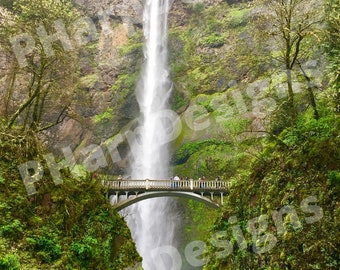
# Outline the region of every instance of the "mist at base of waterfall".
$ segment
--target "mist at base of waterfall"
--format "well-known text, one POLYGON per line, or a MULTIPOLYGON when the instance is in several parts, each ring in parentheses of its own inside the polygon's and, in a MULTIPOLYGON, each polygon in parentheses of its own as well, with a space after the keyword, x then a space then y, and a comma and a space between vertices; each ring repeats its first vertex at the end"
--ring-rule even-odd
POLYGON ((172 198, 152 198, 138 203, 127 208, 124 212, 129 228, 131 228, 132 236, 136 243, 137 249, 142 257, 143 259, 143 269, 148 270, 162 270, 179 269, 175 267, 172 267, 176 258, 176 252, 172 254, 172 250, 179 251, 180 241, 176 239, 176 233, 181 231, 181 217, 180 212, 178 212, 176 200, 172 198), (172 247, 172 249, 166 250, 166 247, 172 247))

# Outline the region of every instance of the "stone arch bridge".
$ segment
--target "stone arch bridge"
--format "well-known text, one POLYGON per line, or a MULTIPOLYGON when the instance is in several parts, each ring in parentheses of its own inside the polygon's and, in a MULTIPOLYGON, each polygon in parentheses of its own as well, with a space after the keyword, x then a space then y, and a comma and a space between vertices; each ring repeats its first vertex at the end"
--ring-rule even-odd
POLYGON ((147 179, 143 180, 120 180, 107 178, 101 181, 102 185, 107 188, 109 197, 113 196, 112 203, 114 208, 119 211, 135 203, 149 198, 166 197, 183 197, 193 199, 204 203, 214 208, 219 208, 223 203, 223 197, 227 194, 228 188, 228 182, 215 180, 211 181, 207 180, 151 180, 147 179))

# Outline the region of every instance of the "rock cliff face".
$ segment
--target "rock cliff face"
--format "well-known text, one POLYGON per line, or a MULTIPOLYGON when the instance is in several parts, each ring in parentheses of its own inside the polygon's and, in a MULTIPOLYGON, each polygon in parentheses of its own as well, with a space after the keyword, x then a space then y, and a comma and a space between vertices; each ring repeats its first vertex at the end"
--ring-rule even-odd
MULTIPOLYGON (((269 89, 282 87, 283 76, 279 74, 272 78, 258 80, 256 70, 268 68, 259 62, 260 57, 250 57, 253 53, 252 38, 246 27, 249 22, 250 5, 232 5, 236 3, 249 1, 236 1, 208 0, 173 0, 169 20, 169 39, 171 72, 173 83, 173 109, 180 116, 183 124, 179 138, 175 143, 180 144, 184 142, 206 139, 222 134, 226 138, 226 126, 233 130, 231 116, 236 115, 251 123, 251 128, 255 130, 261 129, 261 121, 265 116, 262 112, 265 102, 273 102, 267 97, 269 89), (254 93, 257 99, 264 99, 253 101, 249 93, 254 93), (262 95, 257 95, 260 88, 264 91, 262 95)), ((143 0, 75 0, 74 2, 83 17, 89 18, 95 25, 98 36, 98 41, 79 48, 79 74, 78 91, 68 118, 61 124, 44 132, 51 150, 60 153, 61 148, 70 146, 80 159, 82 149, 90 144, 105 145, 116 145, 120 156, 120 161, 110 165, 111 173, 122 173, 126 164, 128 149, 128 139, 135 126, 139 110, 134 93, 143 60, 143 36, 142 32, 143 14, 143 0)), ((8 106, 2 103, 6 100, 6 91, 11 83, 11 72, 13 60, 10 54, 0 53, 0 114, 4 113, 8 106)), ((23 71, 14 86, 15 92, 10 110, 14 110, 17 103, 23 99, 22 92, 27 81, 23 71)), ((4 9, 0 9, 0 19, 11 16, 4 9)), ((310 71, 316 72, 318 67, 309 67, 310 71)))
MULTIPOLYGON (((75 0, 74 2, 83 17, 88 17, 95 23, 98 36, 98 43, 79 48, 79 65, 80 77, 79 82, 80 100, 75 101, 72 110, 72 117, 65 119, 63 123, 46 131, 45 134, 49 141, 50 148, 59 152, 62 147, 70 146, 74 149, 92 143, 99 144, 118 133, 122 127, 138 116, 138 106, 134 96, 135 85, 138 78, 139 68, 143 60, 141 46, 142 42, 143 0, 75 0), (124 47, 132 45, 138 40, 140 48, 126 55, 120 52, 124 47), (139 37, 133 41, 128 40, 135 36, 139 37), (128 74, 123 78, 121 74, 128 74), (76 103, 82 101, 81 105, 76 103), (125 81, 130 81, 128 85, 125 81)), ((0 50, 0 90, 1 104, 0 114, 4 114, 6 110, 14 112, 25 97, 24 93, 28 80, 23 69, 17 75, 15 84, 11 86, 13 70, 15 59, 10 53, 0 50), (5 105, 9 87, 14 89, 11 102, 5 105)), ((222 0, 176 0, 172 2, 171 14, 169 20, 170 27, 185 26, 189 18, 188 9, 193 4, 202 3, 206 5, 219 4, 222 0)), ((0 20, 10 20, 12 14, 0 6, 0 20)))
MULTIPOLYGON (((125 140, 119 143, 119 148, 122 161, 112 165, 112 173, 122 173, 126 164, 128 145, 126 141, 126 134, 120 130, 130 126, 138 116, 138 105, 135 98, 134 93, 139 74, 139 70, 143 60, 142 46, 143 1, 137 0, 124 1, 120 0, 88 1, 84 0, 75 1, 84 14, 97 21, 99 31, 99 38, 96 55, 90 61, 87 53, 81 62, 84 72, 82 87, 88 90, 91 103, 91 115, 103 115, 108 112, 112 114, 108 118, 97 120, 96 116, 85 119, 86 127, 81 129, 78 123, 72 119, 66 121, 55 134, 61 134, 55 138, 58 148, 70 145, 70 141, 72 137, 71 145, 75 145, 74 140, 76 140, 77 144, 83 146, 91 143, 104 144, 113 136, 117 134, 122 134, 125 140), (138 48, 122 55, 120 50, 135 44, 139 44, 138 48), (89 66, 96 67, 87 71, 89 66), (77 136, 72 136, 73 132, 77 136), (132 38, 132 42, 128 40, 132 38)), ((185 27, 190 17, 191 7, 196 4, 207 6, 220 4, 223 0, 175 0, 172 4, 169 19, 169 28, 185 27)))

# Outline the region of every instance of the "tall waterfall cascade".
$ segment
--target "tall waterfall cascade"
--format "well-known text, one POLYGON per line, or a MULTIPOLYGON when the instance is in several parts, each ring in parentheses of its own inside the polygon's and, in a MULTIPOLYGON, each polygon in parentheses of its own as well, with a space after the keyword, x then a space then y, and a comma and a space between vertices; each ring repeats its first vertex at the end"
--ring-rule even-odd
MULTIPOLYGON (((144 33, 145 39, 144 52, 145 60, 136 93, 140 109, 140 118, 134 142, 131 146, 131 179, 169 179, 169 137, 173 131, 173 125, 167 116, 169 106, 168 102, 171 90, 171 82, 169 78, 167 43, 167 20, 171 0, 146 0, 144 10, 144 33)), ((157 198, 140 202, 128 208, 127 221, 140 254, 143 258, 143 269, 148 270, 165 270, 176 269, 171 251, 175 245, 174 237, 179 221, 172 207, 173 200, 165 198, 157 198)))

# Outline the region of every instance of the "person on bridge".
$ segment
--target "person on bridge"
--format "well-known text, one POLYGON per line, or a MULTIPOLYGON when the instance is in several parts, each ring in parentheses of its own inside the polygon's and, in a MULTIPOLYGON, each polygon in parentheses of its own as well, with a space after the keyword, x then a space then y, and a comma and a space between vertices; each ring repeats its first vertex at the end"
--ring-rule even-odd
POLYGON ((216 188, 219 188, 221 186, 220 179, 221 181, 220 176, 217 176, 216 180, 215 178, 216 182, 216 188))
POLYGON ((174 186, 176 188, 178 188, 178 183, 180 179, 179 176, 176 175, 174 178, 175 181, 174 186))
POLYGON ((122 175, 119 175, 117 179, 119 187, 121 186, 121 182, 123 179, 122 175))
POLYGON ((199 184, 198 182, 200 188, 202 188, 202 178, 200 176, 198 179, 199 184))
POLYGON ((205 188, 206 186, 205 180, 206 180, 205 176, 203 176, 202 179, 202 187, 205 188))

